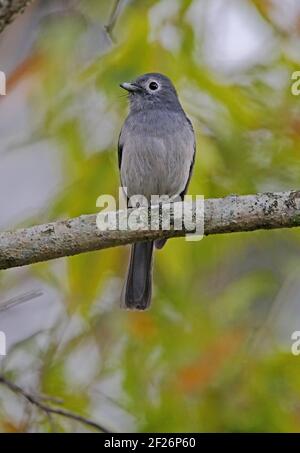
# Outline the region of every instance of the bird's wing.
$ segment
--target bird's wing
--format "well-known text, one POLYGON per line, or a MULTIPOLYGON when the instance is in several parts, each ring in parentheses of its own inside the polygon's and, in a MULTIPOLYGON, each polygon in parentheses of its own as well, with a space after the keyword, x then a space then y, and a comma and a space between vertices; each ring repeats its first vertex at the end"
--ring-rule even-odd
MULTIPOLYGON (((192 174, 195 161, 196 147, 196 142, 194 137, 194 145, 193 143, 194 150, 192 159, 191 163, 188 177, 184 190, 181 192, 180 197, 182 200, 188 189, 189 184, 192 174)), ((186 119, 189 126, 190 127, 193 134, 194 136, 194 131, 193 126, 189 118, 186 115, 186 119)))
MULTIPOLYGON (((118 164, 120 175, 120 180, 121 186, 123 186, 121 172, 122 157, 123 153, 124 143, 122 139, 122 130, 120 131, 118 142, 118 164)), ((125 196, 127 200, 127 204, 128 206, 129 197, 128 199, 127 194, 128 193, 124 192, 124 196, 125 196)))
POLYGON ((118 144, 118 166, 120 171, 121 169, 122 156, 123 148, 124 145, 121 138, 122 130, 119 135, 118 144))

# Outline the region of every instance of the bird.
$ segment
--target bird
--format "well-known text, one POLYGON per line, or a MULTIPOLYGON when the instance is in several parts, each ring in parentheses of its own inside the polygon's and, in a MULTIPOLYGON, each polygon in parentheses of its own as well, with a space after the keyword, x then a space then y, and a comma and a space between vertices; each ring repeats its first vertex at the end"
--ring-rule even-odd
MULTIPOLYGON (((139 76, 134 81, 121 83, 120 87, 128 92, 129 104, 129 113, 121 129, 118 142, 118 161, 121 185, 126 188, 127 202, 131 196, 142 195, 149 201, 152 195, 166 195, 175 199, 182 199, 186 193, 190 181, 195 160, 196 144, 194 130, 191 122, 181 105, 175 88, 171 80, 165 75, 153 72, 139 76)), ((152 292, 152 274, 153 248, 161 249, 167 240, 163 238, 155 241, 141 242, 134 243, 131 247, 130 259, 126 278, 121 297, 121 307, 130 310, 144 310, 150 307, 152 292)))

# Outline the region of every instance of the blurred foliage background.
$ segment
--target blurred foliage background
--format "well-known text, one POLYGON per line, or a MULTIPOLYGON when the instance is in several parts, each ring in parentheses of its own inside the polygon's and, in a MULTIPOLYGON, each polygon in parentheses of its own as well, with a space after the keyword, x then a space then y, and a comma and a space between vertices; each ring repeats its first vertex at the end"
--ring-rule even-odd
MULTIPOLYGON (((182 103, 193 123, 197 138, 197 158, 189 193, 217 197, 233 193, 241 194, 299 189, 300 169, 300 97, 291 95, 292 73, 300 68, 300 3, 296 0, 153 0, 120 2, 113 30, 106 31, 114 1, 35 1, 0 38, 0 68, 8 74, 8 94, 0 99, 0 188, 1 228, 5 229, 96 212, 96 198, 103 193, 117 195, 119 183, 116 148, 119 131, 127 111, 127 100, 118 85, 146 72, 163 72, 174 81, 182 103)), ((154 294, 151 310, 145 313, 132 313, 119 310, 119 299, 128 258, 128 248, 121 247, 2 272, 0 276, 0 301, 4 302, 25 292, 42 291, 42 295, 0 313, 0 329, 6 333, 8 354, 0 359, 1 372, 27 390, 48 400, 50 405, 67 408, 94 420, 115 431, 186 432, 198 431, 221 432, 300 431, 300 358, 291 355, 291 333, 300 329, 299 276, 300 231, 295 229, 214 236, 197 243, 176 239, 168 241, 166 247, 155 255, 154 294)), ((0 428, 2 432, 76 432, 90 430, 85 425, 57 416, 48 416, 2 385, 0 391, 0 428)))

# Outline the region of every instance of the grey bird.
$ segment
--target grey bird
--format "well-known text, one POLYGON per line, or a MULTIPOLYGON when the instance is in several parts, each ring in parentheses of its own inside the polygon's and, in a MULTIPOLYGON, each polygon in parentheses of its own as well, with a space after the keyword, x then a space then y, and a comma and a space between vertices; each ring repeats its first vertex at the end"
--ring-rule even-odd
MULTIPOLYGON (((122 187, 127 187, 127 198, 136 195, 142 195, 150 201, 151 195, 167 195, 173 198, 179 197, 182 199, 186 192, 191 176, 195 158, 195 138, 192 124, 186 115, 178 99, 176 90, 168 77, 158 73, 149 73, 138 77, 135 81, 123 83, 119 85, 129 93, 130 110, 120 133, 118 147, 118 160, 122 187)), ((132 246, 128 271, 122 297, 122 306, 127 309, 144 310, 149 307, 151 301, 152 287, 152 270, 153 242, 140 242, 132 246)), ((162 239, 155 241, 156 248, 162 248, 167 240, 162 239)))

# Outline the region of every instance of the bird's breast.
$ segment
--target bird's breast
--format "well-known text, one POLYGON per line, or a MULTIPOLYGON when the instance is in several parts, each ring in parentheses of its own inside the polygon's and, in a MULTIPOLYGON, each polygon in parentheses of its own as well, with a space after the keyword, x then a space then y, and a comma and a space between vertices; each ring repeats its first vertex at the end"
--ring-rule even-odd
POLYGON ((184 116, 180 121, 173 118, 169 119, 156 117, 156 123, 152 117, 146 121, 146 116, 139 121, 135 121, 131 126, 126 128, 123 138, 123 146, 121 170, 121 175, 122 185, 127 187, 127 193, 129 197, 133 195, 142 195, 150 199, 152 195, 162 195, 175 196, 182 192, 187 181, 194 150, 194 135, 184 116))

